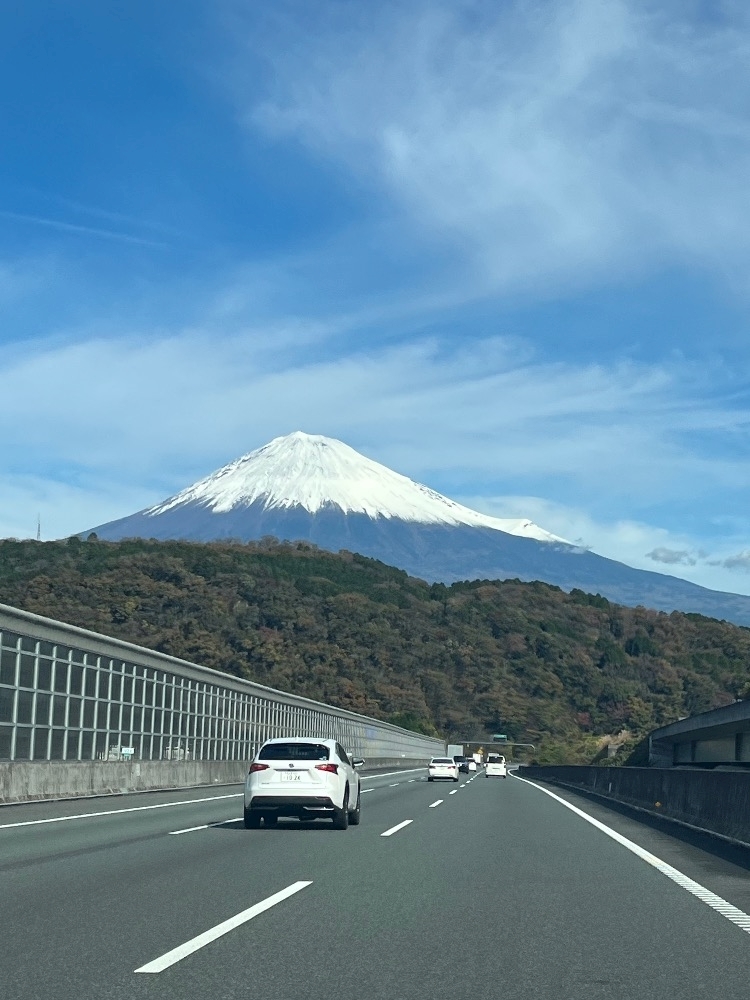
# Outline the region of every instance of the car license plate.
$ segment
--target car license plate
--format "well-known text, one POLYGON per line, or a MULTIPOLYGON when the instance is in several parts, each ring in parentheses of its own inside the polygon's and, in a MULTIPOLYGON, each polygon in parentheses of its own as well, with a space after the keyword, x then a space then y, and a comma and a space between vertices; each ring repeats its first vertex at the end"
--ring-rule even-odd
POLYGON ((302 774, 298 772, 281 772, 280 777, 282 781, 300 781, 302 778, 302 774))

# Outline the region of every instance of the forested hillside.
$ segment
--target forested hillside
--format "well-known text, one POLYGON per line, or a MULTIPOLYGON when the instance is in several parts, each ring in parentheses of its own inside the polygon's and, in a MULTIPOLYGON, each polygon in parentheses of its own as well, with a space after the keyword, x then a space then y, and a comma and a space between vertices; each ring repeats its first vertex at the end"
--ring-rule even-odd
POLYGON ((628 730, 632 740, 678 717, 726 704, 750 691, 750 630, 694 615, 625 608, 577 590, 567 594, 548 584, 486 581, 430 586, 384 564, 350 553, 330 554, 302 544, 199 544, 134 540, 117 543, 72 539, 67 542, 0 542, 0 602, 118 637, 235 674, 429 732, 452 737, 481 738, 496 731, 537 745, 539 760, 591 760, 602 737, 628 730))

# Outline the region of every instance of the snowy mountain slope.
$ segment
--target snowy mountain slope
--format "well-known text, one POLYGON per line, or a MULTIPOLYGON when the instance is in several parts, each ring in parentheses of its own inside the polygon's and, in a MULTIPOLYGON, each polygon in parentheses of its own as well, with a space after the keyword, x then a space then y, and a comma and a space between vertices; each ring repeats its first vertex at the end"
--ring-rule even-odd
POLYGON ((459 580, 516 578, 526 581, 540 580, 568 591, 577 588, 629 606, 642 605, 660 610, 694 612, 750 626, 750 597, 711 591, 670 575, 638 570, 567 543, 529 521, 496 519, 477 513, 366 458, 339 441, 298 433, 275 440, 157 505, 81 533, 84 538, 93 530, 103 541, 137 537, 205 542, 228 539, 246 542, 269 536, 291 541, 303 540, 332 551, 345 549, 380 560, 430 582, 452 583, 459 580))
POLYGON ((155 517, 180 507, 197 504, 219 515, 260 502, 264 510, 283 510, 300 507, 312 515, 327 507, 334 507, 346 514, 364 514, 371 518, 383 518, 430 524, 462 525, 490 528, 541 541, 564 542, 527 519, 498 519, 472 510, 365 457, 339 440, 297 432, 273 440, 268 444, 240 458, 170 498, 143 512, 148 517, 155 517))

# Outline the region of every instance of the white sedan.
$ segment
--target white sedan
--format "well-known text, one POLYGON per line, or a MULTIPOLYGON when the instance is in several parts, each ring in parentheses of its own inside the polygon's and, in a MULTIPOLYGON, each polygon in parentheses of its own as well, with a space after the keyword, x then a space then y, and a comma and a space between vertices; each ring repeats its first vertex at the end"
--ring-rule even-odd
POLYGON ((349 824, 359 825, 361 812, 359 768, 363 766, 364 760, 350 757, 339 743, 330 739, 277 738, 265 741, 250 766, 244 786, 244 822, 246 828, 259 828, 262 820, 265 826, 275 826, 279 817, 295 817, 302 821, 331 817, 335 829, 346 830, 349 824))
POLYGON ((434 757, 428 765, 428 782, 438 779, 446 779, 455 781, 459 781, 459 767, 454 759, 446 757, 434 757))

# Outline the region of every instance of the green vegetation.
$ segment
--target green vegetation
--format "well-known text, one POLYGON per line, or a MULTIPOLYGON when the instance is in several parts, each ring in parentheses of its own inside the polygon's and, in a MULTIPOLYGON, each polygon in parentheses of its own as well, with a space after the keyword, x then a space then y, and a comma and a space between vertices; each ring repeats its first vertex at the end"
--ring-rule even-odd
POLYGON ((303 543, 199 544, 137 540, 115 543, 75 539, 63 543, 0 541, 0 602, 108 634, 259 682, 449 738, 482 739, 495 732, 538 746, 538 761, 589 761, 600 756, 608 736, 616 736, 629 752, 649 730, 683 716, 723 705, 750 692, 750 630, 699 616, 619 607, 601 597, 535 583, 479 581, 430 586, 386 565, 352 553, 330 554, 303 543))

